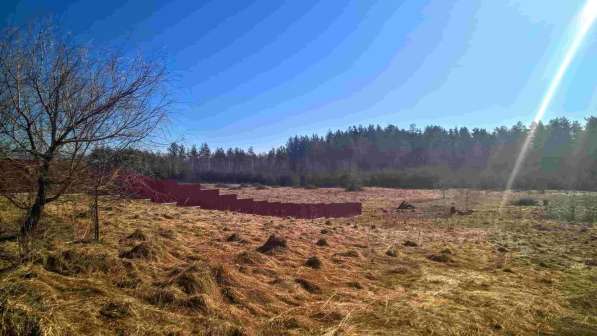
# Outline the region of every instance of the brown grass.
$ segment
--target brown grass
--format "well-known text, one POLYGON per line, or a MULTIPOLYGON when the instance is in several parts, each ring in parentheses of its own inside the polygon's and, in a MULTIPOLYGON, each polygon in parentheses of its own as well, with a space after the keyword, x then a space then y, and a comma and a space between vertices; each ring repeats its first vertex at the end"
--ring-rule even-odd
MULTIPOLYGON (((475 210, 472 215, 451 217, 426 215, 444 211, 452 203, 460 204, 456 190, 443 200, 436 191, 400 191, 368 187, 362 192, 348 193, 318 189, 296 191, 300 196, 284 196, 299 200, 324 199, 329 192, 340 200, 366 199, 364 215, 357 218, 304 220, 259 216, 153 204, 142 201, 103 200, 101 212, 103 220, 101 243, 82 243, 88 234, 89 218, 69 215, 85 204, 79 195, 48 208, 46 224, 29 262, 0 273, 0 335, 9 335, 8 329, 40 328, 45 335, 452 335, 523 335, 594 334, 596 328, 594 299, 595 268, 584 263, 596 257, 596 228, 581 230, 542 219, 538 209, 510 208, 503 215, 494 211, 500 194, 486 192, 470 201, 475 210), (286 239, 286 247, 269 254, 256 251, 273 235, 286 239), (418 207, 414 214, 395 212, 393 207, 401 202, 400 194, 418 207), (532 226, 540 223, 551 230, 537 230, 532 226), (324 237, 327 244, 317 243, 324 237)), ((0 242, 0 256, 13 256, 19 252, 15 241, 0 242)), ((276 197, 290 194, 286 188, 271 188, 264 192, 276 197)), ((242 188, 248 195, 262 191, 242 188)), ((11 210, 2 204, 3 214, 11 210)))

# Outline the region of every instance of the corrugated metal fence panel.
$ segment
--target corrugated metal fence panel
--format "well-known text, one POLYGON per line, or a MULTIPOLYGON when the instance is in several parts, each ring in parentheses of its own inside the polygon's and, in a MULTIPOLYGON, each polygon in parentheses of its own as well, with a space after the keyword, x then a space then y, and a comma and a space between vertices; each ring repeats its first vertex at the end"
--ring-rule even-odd
POLYGON ((237 196, 232 194, 228 194, 224 195, 219 195, 219 199, 220 203, 219 205, 221 210, 233 210, 235 209, 237 196))
POLYGON ((251 199, 237 199, 236 203, 238 204, 238 211, 243 213, 254 214, 255 212, 255 202, 251 199))
POLYGON ((152 201, 160 203, 169 202, 176 202, 180 206, 199 206, 206 209, 227 210, 260 215, 313 219, 314 218, 335 218, 355 216, 362 214, 362 204, 357 202, 321 204, 293 203, 258 201, 251 199, 240 199, 234 194, 228 194, 220 195, 218 189, 201 189, 200 184, 179 184, 172 180, 157 180, 143 176, 128 175, 123 177, 123 181, 131 198, 151 198, 152 201))
POLYGON ((254 201, 255 210, 255 214, 260 215, 269 215, 268 212, 268 202, 266 201, 254 201))
POLYGON ((199 185, 184 184, 186 185, 178 185, 175 193, 174 191, 178 206, 192 206, 190 205, 198 206, 192 202, 198 202, 198 196, 195 195, 200 195, 205 191, 201 189, 199 185))
POLYGON ((340 203, 334 203, 326 205, 328 206, 328 217, 333 218, 337 218, 342 216, 342 208, 340 203))
POLYGON ((273 216, 282 216, 282 211, 281 202, 270 202, 270 208, 271 210, 270 215, 273 216))
POLYGON ((184 200, 182 205, 193 206, 199 206, 203 208, 209 209, 213 209, 217 203, 216 199, 219 195, 219 190, 210 190, 196 189, 184 200))
POLYGON ((362 213, 362 204, 360 203, 354 202, 352 203, 348 203, 349 205, 350 213, 349 211, 349 216, 354 216, 361 215, 362 213))

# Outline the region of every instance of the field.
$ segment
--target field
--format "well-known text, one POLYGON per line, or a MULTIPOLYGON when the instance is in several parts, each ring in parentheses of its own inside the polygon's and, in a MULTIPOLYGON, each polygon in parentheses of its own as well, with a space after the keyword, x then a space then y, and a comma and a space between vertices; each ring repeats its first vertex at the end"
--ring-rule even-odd
POLYGON ((25 263, 18 263, 20 245, 10 238, 22 213, 0 200, 0 335, 425 335, 597 335, 597 230, 592 222, 593 206, 594 195, 584 194, 575 196, 556 192, 514 193, 513 200, 532 199, 498 211, 501 192, 457 190, 409 190, 370 188, 355 193, 338 189, 248 188, 231 187, 230 193, 258 199, 310 202, 363 201, 363 215, 355 218, 303 220, 260 216, 154 204, 148 202, 106 198, 101 201, 102 235, 100 243, 89 242, 90 230, 85 195, 70 195, 47 208, 42 231, 31 247, 31 255, 25 263), (272 234, 286 241, 277 246, 262 246, 272 234), (416 206, 415 210, 395 210, 403 200, 416 206), (473 209, 472 213, 449 215, 451 205, 460 210, 473 209))

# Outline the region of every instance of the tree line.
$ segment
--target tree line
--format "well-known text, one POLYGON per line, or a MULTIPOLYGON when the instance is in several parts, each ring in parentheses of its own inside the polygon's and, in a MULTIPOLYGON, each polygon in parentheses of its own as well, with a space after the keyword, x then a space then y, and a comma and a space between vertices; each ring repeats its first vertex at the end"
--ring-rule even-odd
POLYGON ((328 133, 324 136, 294 136, 284 145, 264 153, 255 153, 254 149, 222 148, 211 149, 208 144, 187 146, 173 142, 164 153, 131 148, 117 153, 106 147, 96 149, 92 155, 116 155, 120 165, 150 176, 194 182, 251 183, 288 186, 352 186, 356 185, 419 188, 456 187, 504 188, 523 143, 534 127, 534 135, 531 146, 514 186, 523 189, 574 189, 597 190, 597 117, 588 117, 583 123, 562 118, 556 118, 544 123, 533 124, 528 127, 519 122, 511 127, 502 126, 489 131, 481 128, 469 129, 465 127, 447 129, 439 126, 430 126, 420 129, 413 125, 406 129, 393 125, 382 127, 378 125, 357 126, 328 133))

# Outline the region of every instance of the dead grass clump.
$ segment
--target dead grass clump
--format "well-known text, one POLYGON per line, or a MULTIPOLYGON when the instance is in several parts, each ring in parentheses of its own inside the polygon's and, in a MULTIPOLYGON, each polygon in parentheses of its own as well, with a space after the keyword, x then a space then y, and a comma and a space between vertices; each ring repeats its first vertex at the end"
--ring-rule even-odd
POLYGON ((518 206, 537 206, 539 203, 539 201, 533 198, 529 197, 523 197, 512 201, 511 204, 511 205, 518 206))
POLYGON ((19 259, 18 254, 8 253, 5 252, 0 250, 0 274, 6 272, 10 271, 12 269, 16 268, 19 263, 19 259))
POLYGON ((410 240, 407 240, 403 242, 403 245, 407 247, 417 247, 418 245, 417 243, 410 240))
POLYGON ((305 315, 299 314, 292 314, 288 316, 277 316, 273 319, 269 320, 266 327, 259 330, 259 336, 283 336, 306 335, 321 335, 321 330, 318 325, 319 323, 305 315))
MULTIPOLYGON (((182 269, 176 268, 170 272, 170 279, 166 282, 160 285, 164 287, 169 285, 173 285, 181 289, 185 294, 194 296, 197 294, 205 294, 209 296, 222 297, 226 302, 234 304, 241 302, 242 295, 233 288, 238 282, 233 277, 228 269, 220 265, 212 267, 206 266, 200 269, 196 264, 182 269)), ((181 305, 191 308, 197 306, 198 302, 187 302, 190 298, 185 301, 181 302, 181 305)))
POLYGON ((139 276, 134 264, 130 261, 125 259, 121 259, 121 266, 111 273, 111 280, 113 284, 120 288, 135 288, 142 282, 139 276))
POLYGON ((305 263, 305 266, 315 269, 320 269, 322 265, 322 263, 318 257, 317 256, 313 256, 309 258, 308 258, 305 263))
POLYGON ((303 278, 297 278, 296 277, 295 282, 300 285, 303 289, 312 294, 316 294, 321 293, 321 288, 317 285, 303 278))
POLYGON ((392 268, 386 272, 389 274, 398 274, 403 275, 408 274, 412 271, 407 267, 403 266, 400 266, 392 268))
POLYGON ((227 243, 228 242, 234 242, 243 243, 247 243, 247 241, 241 237, 238 233, 234 233, 230 235, 226 238, 227 243))
POLYGON ((343 319, 343 315, 340 313, 334 310, 330 311, 321 311, 311 315, 310 317, 315 320, 322 322, 327 322, 327 323, 339 321, 343 319))
POLYGON ((233 278, 230 272, 230 270, 222 265, 219 265, 211 267, 211 273, 216 283, 220 286, 230 286, 236 283, 236 282, 233 278))
POLYGON ((153 305, 161 307, 174 304, 176 301, 176 297, 174 293, 171 289, 165 288, 157 288, 153 287, 148 290, 144 291, 144 299, 149 303, 153 305))
POLYGON ((73 216, 77 219, 83 219, 91 217, 89 215, 89 211, 82 211, 78 212, 73 216))
POLYGON ((329 245, 326 239, 322 238, 320 239, 316 242, 317 247, 318 246, 329 246, 329 245))
POLYGON ((125 275, 125 276, 115 279, 112 280, 113 284, 120 288, 132 289, 137 287, 143 282, 137 276, 131 275, 125 275))
POLYGON ((498 246, 496 250, 501 253, 505 253, 509 251, 508 250, 506 247, 502 246, 498 246))
POLYGON ((451 257, 447 254, 441 253, 437 254, 432 254, 426 257, 430 260, 435 262, 444 263, 452 262, 453 261, 451 257))
POLYGON ((267 336, 274 336, 293 335, 289 332, 283 332, 280 330, 288 330, 299 329, 303 328, 309 324, 305 318, 301 318, 297 316, 283 316, 269 322, 266 328, 261 331, 260 335, 267 336))
POLYGON ((134 246, 130 250, 121 252, 119 255, 120 258, 133 259, 149 259, 153 257, 153 251, 150 245, 144 242, 134 246))
MULTIPOLYGON (((274 270, 270 268, 268 268, 256 267, 252 269, 252 273, 256 275, 261 275, 274 279, 278 277, 278 273, 274 270)), ((241 266, 238 271, 244 272, 247 270, 241 266)))
POLYGON ((230 323, 218 323, 206 331, 205 335, 232 336, 247 336, 247 334, 242 327, 234 325, 230 323))
POLYGON ((360 253, 358 251, 354 250, 351 249, 343 252, 337 253, 334 255, 345 257, 357 258, 361 257, 360 253))
POLYGON ((453 253, 449 248, 445 248, 440 251, 441 254, 452 255, 453 253))
POLYGON ((253 251, 244 251, 235 256, 234 261, 235 259, 235 262, 241 265, 259 265, 264 263, 265 262, 264 257, 260 254, 253 251))
POLYGON ((126 240, 135 241, 146 241, 147 239, 146 235, 139 229, 135 229, 130 235, 126 237, 126 240))
POLYGON ((187 269, 174 277, 171 281, 187 294, 195 294, 197 291, 202 289, 199 281, 193 272, 187 269))
POLYGON ((237 233, 232 233, 232 234, 228 236, 225 240, 228 242, 232 242, 239 241, 240 239, 240 235, 237 233))
POLYGON ((243 301, 239 291, 232 287, 222 287, 220 290, 222 297, 225 301, 226 302, 230 304, 239 304, 243 301))
POLYGON ((532 226, 535 230, 542 231, 553 231, 554 229, 550 227, 540 223, 532 226))
POLYGON ((173 230, 162 227, 161 226, 158 230, 158 234, 163 237, 169 239, 173 239, 176 237, 176 233, 173 230))
POLYGON ((210 268, 211 272, 211 276, 215 282, 220 288, 220 292, 222 296, 227 303, 234 304, 238 304, 242 302, 242 295, 235 287, 238 282, 234 279, 229 269, 222 265, 217 265, 210 268))
POLYGON ((109 302, 101 307, 99 313, 103 318, 110 319, 120 319, 129 316, 131 314, 129 305, 123 303, 109 302))
POLYGON ((287 249, 287 243, 285 239, 272 234, 263 245, 256 249, 258 250, 256 251, 266 254, 272 253, 278 251, 287 249))
POLYGON ((14 307, 9 307, 6 299, 2 299, 0 302, 0 334, 10 336, 35 336, 42 335, 43 333, 41 326, 39 322, 39 318, 22 309, 14 307))
POLYGON ((42 257, 42 262, 43 266, 47 271, 63 275, 75 275, 83 273, 102 272, 107 272, 112 268, 116 267, 117 262, 104 254, 96 254, 88 252, 84 252, 75 250, 64 250, 64 251, 52 253, 42 257))
POLYGON ((191 309, 195 311, 200 311, 206 313, 210 312, 211 311, 209 303, 209 299, 207 295, 205 294, 198 294, 200 295, 195 295, 191 296, 185 300, 182 304, 186 307, 191 309))
POLYGON ((67 264, 63 262, 59 255, 52 254, 47 256, 43 262, 43 266, 47 271, 65 275, 66 274, 70 274, 69 268, 67 264))
POLYGON ((351 281, 347 283, 347 286, 355 289, 363 289, 363 287, 359 282, 355 281, 351 281))

